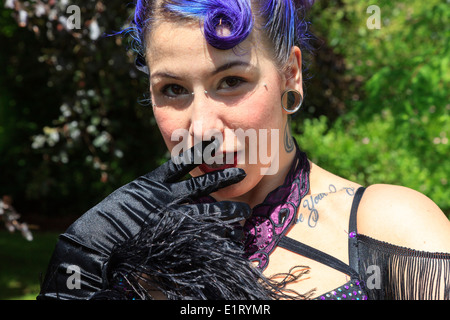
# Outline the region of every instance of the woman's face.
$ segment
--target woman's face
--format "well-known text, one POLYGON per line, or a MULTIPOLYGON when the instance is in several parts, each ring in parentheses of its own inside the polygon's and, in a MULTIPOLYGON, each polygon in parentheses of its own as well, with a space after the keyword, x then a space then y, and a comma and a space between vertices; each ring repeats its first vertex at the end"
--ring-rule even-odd
MULTIPOLYGON (((212 132, 216 139, 220 133, 223 144, 216 152, 224 154, 224 163, 229 166, 236 166, 244 169, 247 174, 246 178, 239 183, 219 191, 215 194, 216 198, 235 198, 246 194, 256 186, 265 175, 264 168, 268 168, 265 155, 278 158, 282 149, 287 117, 283 112, 281 106, 281 96, 286 87, 286 78, 277 68, 266 52, 262 44, 257 44, 251 36, 233 50, 219 50, 207 44, 198 23, 177 23, 165 21, 155 24, 147 41, 147 62, 150 72, 150 88, 154 114, 158 125, 169 151, 176 153, 180 152, 181 140, 185 143, 186 148, 211 137, 212 132), (250 137, 244 140, 236 138, 246 136, 250 137)), ((214 164, 210 166, 203 165, 192 171, 190 175, 197 176, 220 167, 214 164)), ((287 160, 281 155, 278 166, 287 160)), ((277 168, 272 167, 271 175, 276 174, 277 168)))

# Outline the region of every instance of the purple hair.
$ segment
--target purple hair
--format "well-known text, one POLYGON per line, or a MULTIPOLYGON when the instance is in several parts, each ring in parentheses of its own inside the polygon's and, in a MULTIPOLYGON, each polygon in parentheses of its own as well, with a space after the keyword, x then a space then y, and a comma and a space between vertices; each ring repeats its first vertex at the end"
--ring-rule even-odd
POLYGON ((250 4, 248 0, 223 1, 219 0, 205 0, 201 1, 197 0, 192 1, 176 0, 166 4, 165 9, 171 12, 176 12, 186 17, 201 19, 204 23, 204 34, 205 38, 210 45, 218 49, 226 50, 234 47, 246 39, 251 32, 253 27, 253 19, 250 4), (226 36, 220 36, 217 29, 221 26, 226 27, 231 33, 226 36))
POLYGON ((274 52, 274 59, 280 66, 284 66, 289 57, 292 46, 297 45, 302 49, 309 49, 308 41, 309 37, 308 30, 308 23, 304 21, 303 15, 313 4, 314 0, 162 0, 158 1, 152 0, 137 0, 134 19, 133 36, 137 43, 136 49, 141 56, 145 56, 145 37, 147 32, 151 32, 152 23, 159 18, 169 18, 197 20, 203 22, 203 30, 205 38, 210 45, 218 49, 225 50, 233 48, 246 39, 254 28, 261 31, 269 41, 270 45, 274 52), (228 29, 229 34, 222 36, 218 30, 222 26, 228 29))

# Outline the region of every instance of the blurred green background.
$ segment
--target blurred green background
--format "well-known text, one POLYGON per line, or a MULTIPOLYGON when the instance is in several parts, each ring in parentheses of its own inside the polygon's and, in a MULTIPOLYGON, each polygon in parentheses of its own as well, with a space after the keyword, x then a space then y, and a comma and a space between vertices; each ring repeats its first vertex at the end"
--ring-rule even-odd
MULTIPOLYGON (((73 12, 67 11, 68 1, 11 1, 7 0, 0 7, 0 195, 12 196, 13 204, 24 220, 33 226, 34 241, 28 242, 18 233, 0 232, 0 299, 34 299, 39 289, 39 276, 44 272, 57 237, 73 220, 118 187, 151 170, 168 157, 147 101, 147 80, 134 67, 133 43, 119 36, 109 36, 129 25, 133 7, 127 2, 76 1, 80 9, 81 29, 67 29, 67 21, 73 12)), ((450 61, 450 2, 443 0, 374 1, 317 1, 309 15, 315 51, 307 55, 306 94, 302 110, 293 118, 292 125, 296 139, 312 160, 332 172, 365 185, 376 183, 387 183, 403 185, 424 193, 436 202, 446 214, 450 215, 450 141, 449 65, 450 61), (370 5, 376 5, 379 11, 366 11, 370 5)))

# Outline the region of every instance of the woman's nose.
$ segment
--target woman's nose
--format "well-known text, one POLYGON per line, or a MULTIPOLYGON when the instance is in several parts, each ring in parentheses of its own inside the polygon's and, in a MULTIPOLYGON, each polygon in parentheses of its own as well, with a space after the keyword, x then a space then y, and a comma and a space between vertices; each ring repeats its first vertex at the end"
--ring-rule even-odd
POLYGON ((202 91, 193 95, 193 99, 191 107, 191 115, 189 131, 190 135, 194 138, 195 141, 202 141, 211 139, 214 135, 217 139, 217 135, 223 134, 224 128, 221 109, 218 102, 211 98, 206 91, 202 91))

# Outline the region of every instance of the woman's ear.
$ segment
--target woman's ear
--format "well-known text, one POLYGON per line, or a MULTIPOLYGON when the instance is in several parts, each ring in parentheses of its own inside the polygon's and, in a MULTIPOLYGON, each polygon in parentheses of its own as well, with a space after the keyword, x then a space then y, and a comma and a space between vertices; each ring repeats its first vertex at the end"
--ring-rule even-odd
POLYGON ((292 47, 289 59, 285 69, 285 89, 293 89, 299 91, 303 95, 303 91, 302 68, 302 54, 300 48, 296 46, 292 47))

